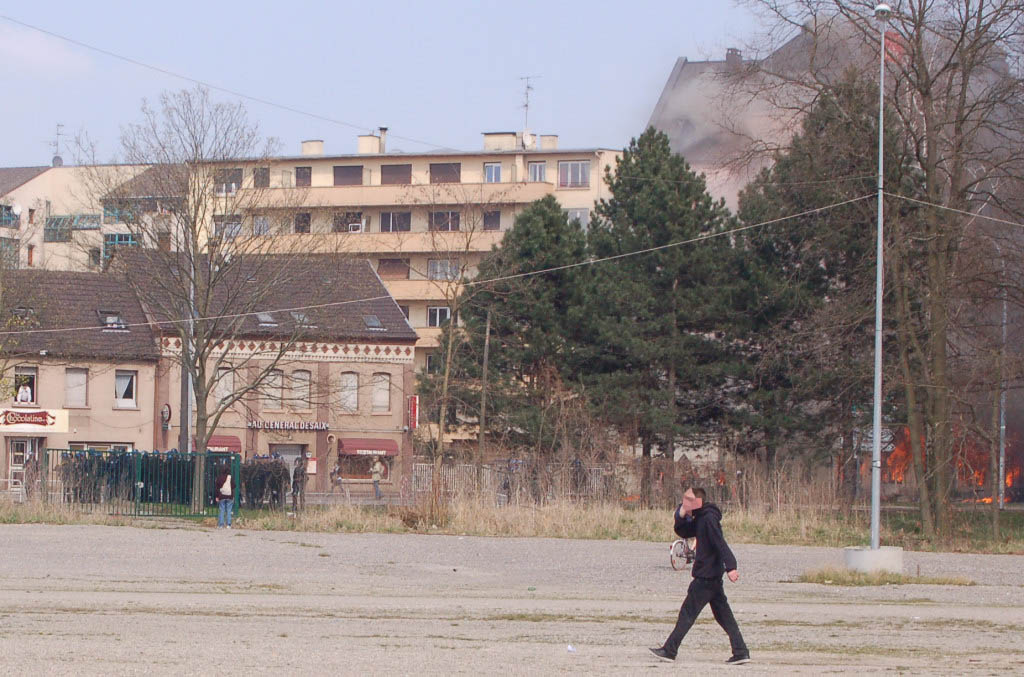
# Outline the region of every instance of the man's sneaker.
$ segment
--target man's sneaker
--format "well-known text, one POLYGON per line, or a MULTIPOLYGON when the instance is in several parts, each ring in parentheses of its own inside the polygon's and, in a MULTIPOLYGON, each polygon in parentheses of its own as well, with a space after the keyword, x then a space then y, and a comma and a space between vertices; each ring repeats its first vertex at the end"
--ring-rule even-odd
POLYGON ((733 655, 727 660, 727 664, 734 665, 739 665, 747 663, 751 660, 749 654, 743 654, 741 655, 733 655))
POLYGON ((674 661, 677 655, 670 653, 663 647, 659 647, 657 648, 650 648, 650 651, 656 656, 661 659, 670 661, 674 661))

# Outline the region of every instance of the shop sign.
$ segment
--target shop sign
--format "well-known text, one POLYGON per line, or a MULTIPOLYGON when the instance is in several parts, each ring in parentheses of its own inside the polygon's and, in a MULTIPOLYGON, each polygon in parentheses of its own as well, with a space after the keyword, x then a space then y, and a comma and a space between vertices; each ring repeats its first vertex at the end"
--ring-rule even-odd
POLYGON ((247 423, 248 429, 267 430, 308 431, 324 431, 329 430, 329 423, 322 421, 314 421, 310 422, 300 421, 273 421, 251 420, 247 423))
POLYGON ((0 412, 0 432, 33 433, 63 433, 68 431, 68 415, 67 410, 40 410, 4 409, 0 412))

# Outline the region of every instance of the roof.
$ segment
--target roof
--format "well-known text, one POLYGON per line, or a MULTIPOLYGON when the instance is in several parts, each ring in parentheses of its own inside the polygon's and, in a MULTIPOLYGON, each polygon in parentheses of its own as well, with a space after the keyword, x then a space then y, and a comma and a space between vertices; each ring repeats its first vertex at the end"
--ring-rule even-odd
POLYGON ((502 155, 569 155, 592 154, 600 152, 621 152, 621 149, 598 147, 586 147, 588 148, 526 149, 521 148, 506 150, 480 150, 470 151, 451 149, 442 149, 426 152, 402 152, 335 154, 295 155, 227 159, 218 161, 210 161, 210 164, 262 163, 337 160, 361 160, 366 159, 385 160, 389 159, 404 160, 420 157, 425 158, 434 157, 439 158, 502 155))
POLYGON ((121 184, 104 196, 105 200, 112 200, 138 198, 155 198, 179 197, 185 194, 188 180, 187 169, 182 165, 155 165, 144 170, 137 175, 121 184))
POLYGON ((0 336, 0 350, 8 354, 36 354, 45 350, 48 355, 114 361, 157 361, 158 355, 155 341, 138 301, 130 289, 115 277, 100 273, 36 270, 5 270, 0 285, 3 292, 3 306, 0 310, 0 325, 6 331, 22 329, 32 333, 0 336), (117 329, 103 328, 100 311, 120 314, 120 320, 127 326, 117 329), (72 330, 60 332, 30 331, 47 329, 72 330))
MULTIPOLYGON (((226 268, 220 270, 210 301, 198 308, 201 316, 244 315, 237 329, 222 323, 213 331, 230 332, 231 337, 313 341, 353 340, 374 343, 415 343, 417 335, 369 262, 335 254, 236 255, 230 258, 226 268), (269 313, 269 322, 261 321, 258 313, 269 313), (368 316, 377 316, 377 324, 368 316)), ((187 317, 184 292, 174 292, 173 284, 163 284, 173 276, 176 265, 185 270, 185 260, 170 252, 132 247, 119 249, 115 266, 139 292, 139 296, 150 316, 167 333, 175 333, 172 321, 187 317)), ((202 278, 209 279, 210 259, 205 255, 196 264, 202 278)))
POLYGON ((0 196, 4 195, 10 192, 49 169, 49 166, 40 166, 36 167, 22 167, 0 168, 0 196))

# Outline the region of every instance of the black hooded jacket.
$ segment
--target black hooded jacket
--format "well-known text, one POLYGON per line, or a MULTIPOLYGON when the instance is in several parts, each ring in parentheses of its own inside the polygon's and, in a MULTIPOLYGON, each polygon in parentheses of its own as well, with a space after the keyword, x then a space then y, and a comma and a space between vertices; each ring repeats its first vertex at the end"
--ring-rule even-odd
POLYGON ((675 512, 675 532, 681 538, 689 538, 696 537, 697 543, 695 558, 692 569, 692 575, 696 578, 720 578, 725 572, 737 569, 737 562, 723 535, 720 523, 722 512, 715 504, 708 503, 693 511, 692 516, 686 517, 680 515, 681 505, 675 512))

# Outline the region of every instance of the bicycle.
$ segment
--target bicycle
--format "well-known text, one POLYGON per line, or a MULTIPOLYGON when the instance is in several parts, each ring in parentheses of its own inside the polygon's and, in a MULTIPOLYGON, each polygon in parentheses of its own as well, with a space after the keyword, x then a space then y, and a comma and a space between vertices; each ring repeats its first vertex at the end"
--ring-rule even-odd
POLYGON ((687 539, 676 539, 670 546, 670 564, 674 570, 682 570, 689 567, 694 562, 696 547, 696 538, 691 538, 687 539))

